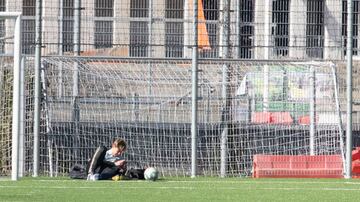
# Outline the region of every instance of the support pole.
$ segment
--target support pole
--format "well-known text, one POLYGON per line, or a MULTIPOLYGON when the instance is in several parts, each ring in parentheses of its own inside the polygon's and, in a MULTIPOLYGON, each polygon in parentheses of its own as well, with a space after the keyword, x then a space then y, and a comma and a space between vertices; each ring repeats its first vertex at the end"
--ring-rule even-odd
POLYGON ((40 116, 41 108, 40 110, 41 93, 40 80, 41 58, 41 49, 42 43, 41 45, 42 37, 42 21, 41 23, 42 17, 42 0, 36 0, 36 31, 35 42, 36 46, 35 51, 35 89, 34 95, 35 93, 34 100, 34 142, 33 151, 34 155, 33 164, 33 177, 37 177, 39 173, 39 162, 40 154, 39 150, 40 144, 40 116))
POLYGON ((353 53, 352 52, 353 46, 352 41, 353 43, 353 0, 347 0, 347 49, 346 53, 347 65, 347 80, 346 78, 347 84, 347 112, 346 135, 346 163, 345 178, 350 179, 352 174, 351 172, 352 166, 352 104, 353 100, 352 93, 352 57, 353 53))
MULTIPOLYGON (((152 52, 153 48, 152 45, 153 25, 153 0, 149 0, 149 10, 148 25, 148 29, 149 33, 148 38, 149 43, 147 56, 148 58, 152 58, 152 52)), ((152 97, 152 65, 150 61, 148 64, 148 78, 149 82, 148 91, 148 96, 152 97)))
POLYGON ((309 140, 310 148, 310 155, 315 155, 315 144, 316 120, 316 109, 315 105, 316 101, 316 86, 315 88, 316 80, 316 75, 314 67, 311 64, 310 69, 310 112, 310 136, 309 140))
POLYGON ((147 52, 148 51, 147 57, 151 57, 152 53, 152 37, 153 33, 152 35, 153 28, 152 30, 153 24, 153 0, 149 0, 149 8, 148 12, 149 10, 148 23, 148 29, 149 33, 148 38, 149 44, 147 52))
MULTIPOLYGON (((227 146, 228 142, 228 135, 230 115, 230 96, 229 92, 230 88, 229 86, 230 80, 230 71, 229 64, 224 64, 222 71, 222 82, 223 80, 222 89, 222 97, 223 101, 222 118, 223 132, 222 130, 220 146, 221 152, 220 157, 221 155, 220 176, 222 177, 226 177, 228 160, 228 150, 227 146)), ((222 57, 225 59, 229 58, 230 48, 229 50, 230 30, 230 0, 223 0, 221 5, 222 5, 223 14, 222 17, 223 28, 222 31, 222 57)))
MULTIPOLYGON (((64 45, 63 41, 64 37, 63 35, 64 27, 63 29, 64 23, 64 11, 63 13, 64 5, 64 0, 59 0, 59 21, 58 19, 59 29, 58 49, 58 53, 61 57, 63 54, 64 45)), ((61 98, 63 94, 63 87, 62 89, 63 81, 62 69, 63 65, 61 60, 60 62, 59 67, 58 77, 59 81, 58 82, 58 90, 57 94, 58 98, 61 98)))
POLYGON ((192 109, 191 132, 191 146, 192 150, 191 155, 191 176, 192 178, 196 177, 197 167, 197 119, 198 105, 197 101, 198 93, 198 0, 193 0, 193 39, 194 45, 193 43, 192 52, 192 109))
MULTIPOLYGON (((264 58, 265 60, 270 59, 270 49, 272 45, 271 29, 272 9, 272 5, 273 1, 264 1, 264 8, 265 6, 264 15, 264 54, 264 58)), ((268 65, 264 65, 264 78, 263 99, 263 111, 266 112, 269 110, 269 80, 270 68, 268 65)))
POLYGON ((241 58, 241 36, 240 38, 241 30, 241 0, 240 2, 239 0, 235 2, 236 6, 236 58, 239 59, 241 58))
POLYGON ((190 50, 190 39, 191 35, 190 22, 191 17, 190 13, 190 7, 191 9, 193 5, 189 4, 194 0, 184 0, 184 20, 185 18, 184 27, 184 41, 183 52, 184 58, 189 58, 191 57, 190 52, 193 50, 190 50))
POLYGON ((20 79, 20 124, 19 151, 19 160, 18 158, 19 166, 19 177, 23 177, 24 175, 24 171, 25 153, 24 149, 25 143, 24 145, 25 125, 25 110, 26 112, 25 103, 25 84, 24 86, 25 78, 25 70, 26 58, 24 55, 21 59, 21 65, 20 74, 21 72, 20 79))
MULTIPOLYGON (((73 107, 73 113, 72 117, 74 125, 74 145, 75 149, 74 152, 75 162, 77 162, 77 158, 79 154, 78 149, 79 151, 79 123, 80 119, 79 104, 79 62, 75 60, 74 64, 73 81, 73 102, 72 100, 73 107)), ((80 46, 81 40, 80 42, 81 30, 81 0, 75 0, 74 3, 74 56, 80 56, 80 52, 81 50, 80 46)))

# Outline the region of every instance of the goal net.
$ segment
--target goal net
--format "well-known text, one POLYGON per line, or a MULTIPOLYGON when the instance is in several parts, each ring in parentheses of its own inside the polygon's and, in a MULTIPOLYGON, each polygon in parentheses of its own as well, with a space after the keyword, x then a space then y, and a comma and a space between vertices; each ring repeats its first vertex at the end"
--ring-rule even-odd
MULTIPOLYGON (((26 77, 24 73, 25 67, 21 65, 21 13, 11 12, 0 12, 0 176, 10 176, 14 181, 20 176, 24 174, 25 164, 25 152, 24 147, 26 140, 25 136, 26 124, 25 118, 28 114, 27 113, 25 99, 26 93, 31 91, 31 87, 26 91, 25 78, 29 78, 29 73, 26 77)), ((25 65, 25 59, 23 61, 25 65)))
MULTIPOLYGON (((118 137, 125 139, 128 144, 126 155, 130 167, 156 166, 164 175, 179 176, 189 176, 191 171, 191 60, 120 59, 61 57, 44 57, 42 61, 43 67, 43 90, 44 94, 43 115, 46 128, 46 145, 42 150, 42 170, 58 174, 67 173, 70 167, 77 163, 85 164, 99 145, 110 145, 113 138, 118 137)), ((198 101, 197 166, 199 175, 216 176, 220 175, 221 160, 221 135, 227 128, 226 155, 225 167, 227 176, 251 176, 254 155, 259 154, 286 155, 328 155, 337 154, 343 156, 343 138, 341 118, 338 100, 336 74, 331 63, 313 63, 234 61, 201 60, 199 66, 198 101)))

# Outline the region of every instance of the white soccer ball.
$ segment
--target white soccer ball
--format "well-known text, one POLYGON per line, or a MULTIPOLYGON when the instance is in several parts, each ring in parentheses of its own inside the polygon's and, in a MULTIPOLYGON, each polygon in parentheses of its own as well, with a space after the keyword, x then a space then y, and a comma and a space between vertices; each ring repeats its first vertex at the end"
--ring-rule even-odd
POLYGON ((157 168, 151 167, 150 167, 146 169, 144 173, 144 177, 146 180, 150 180, 153 181, 157 180, 159 176, 159 172, 155 169, 157 168))

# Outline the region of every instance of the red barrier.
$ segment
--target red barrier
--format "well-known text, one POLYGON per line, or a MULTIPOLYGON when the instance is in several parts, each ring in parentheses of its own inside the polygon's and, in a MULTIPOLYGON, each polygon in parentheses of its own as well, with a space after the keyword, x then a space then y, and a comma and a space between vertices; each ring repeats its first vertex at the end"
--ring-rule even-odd
POLYGON ((310 125, 310 116, 302 116, 298 118, 298 123, 302 125, 310 125))
POLYGON ((255 155, 253 161, 253 177, 256 178, 343 178, 343 163, 342 159, 340 155, 318 155, 314 156, 306 155, 299 155, 295 156, 289 155, 255 155))
POLYGON ((286 124, 288 125, 293 123, 293 120, 289 112, 256 112, 252 113, 251 121, 252 123, 261 124, 267 123, 270 124, 286 124))
POLYGON ((357 148, 352 151, 352 177, 355 178, 360 178, 360 147, 355 147, 357 148))
POLYGON ((352 152, 352 161, 359 160, 360 158, 360 147, 356 147, 352 152))

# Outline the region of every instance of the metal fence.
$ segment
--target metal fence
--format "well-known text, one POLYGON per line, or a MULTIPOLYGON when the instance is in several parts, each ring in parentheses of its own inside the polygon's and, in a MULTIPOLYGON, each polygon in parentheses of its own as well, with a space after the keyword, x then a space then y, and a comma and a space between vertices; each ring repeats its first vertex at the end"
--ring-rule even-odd
MULTIPOLYGON (((190 61, 193 47, 197 44, 199 57, 205 59, 198 62, 203 71, 200 75, 200 103, 199 153, 201 175, 220 175, 222 162, 219 142, 224 123, 231 125, 229 130, 228 175, 251 174, 251 156, 256 153, 305 154, 309 153, 308 143, 309 127, 299 124, 303 113, 310 111, 307 104, 288 103, 289 92, 284 88, 286 81, 281 75, 281 93, 275 96, 271 107, 279 111, 290 111, 293 118, 291 127, 267 124, 259 125, 252 123, 252 112, 268 106, 263 95, 253 94, 250 99, 244 100, 235 93, 246 75, 252 72, 265 61, 267 67, 274 65, 273 60, 288 60, 287 62, 276 62, 282 72, 293 66, 290 60, 306 61, 315 60, 334 61, 337 72, 334 77, 338 86, 330 82, 323 89, 338 89, 339 115, 323 113, 322 117, 331 125, 336 122, 338 126, 318 127, 317 152, 324 154, 338 153, 343 150, 341 125, 335 120, 344 114, 346 81, 344 59, 346 55, 347 4, 345 0, 276 0, 270 1, 254 0, 97 0, 52 0, 42 1, 42 44, 36 43, 36 0, 0 0, 0 11, 23 11, 22 32, 23 55, 34 55, 36 47, 42 45, 42 53, 45 57, 41 61, 49 67, 43 67, 43 75, 41 100, 40 171, 45 174, 64 173, 75 163, 84 163, 91 154, 92 149, 100 143, 109 144, 111 138, 117 136, 118 132, 125 138, 130 140, 131 148, 129 159, 134 162, 153 163, 161 167, 163 172, 178 175, 188 175, 190 167, 190 93, 190 61), (198 2, 198 36, 194 37, 194 10, 192 6, 194 1, 198 2), (224 67, 232 67, 236 74, 232 75, 231 80, 224 81, 220 74, 224 67), (224 122, 222 102, 231 103, 232 116, 224 122), (230 93, 224 99, 220 89, 228 84, 230 93), (92 58, 68 57, 78 53, 92 58), (154 152, 157 156, 145 161, 154 152), (155 71, 159 67, 163 68, 161 73, 155 71), (125 88, 119 90, 117 84, 125 88), (135 82, 138 86, 131 86, 135 82), (105 68, 100 70, 97 66, 105 68)), ((31 150, 35 141, 31 134, 36 127, 32 121, 34 99, 34 81, 30 79, 28 85, 31 93, 25 96, 29 101, 27 111, 29 115, 27 136, 25 162, 24 168, 30 172, 34 169, 31 150)), ((0 20, 0 54, 11 54, 13 41, 9 33, 14 29, 6 20, 0 20)), ((354 0, 353 42, 354 59, 358 59, 359 1, 354 0)), ((354 79, 354 132, 359 131, 360 118, 358 79, 354 79)), ((10 145, 6 121, 1 141, 7 146, 1 155, 8 159, 10 145)), ((1 173, 7 175, 11 166, 2 164, 1 173)), ((354 78, 357 78, 359 64, 355 64, 354 78)), ((39 78, 35 72, 30 72, 31 78, 39 78)), ((317 110, 335 110, 334 106, 317 110)), ((355 147, 360 143, 355 135, 355 147)), ((9 98, 4 99, 4 103, 11 102, 9 98)), ((30 57, 30 65, 35 61, 30 57)), ((8 96, 11 90, 6 88, 8 96)))

